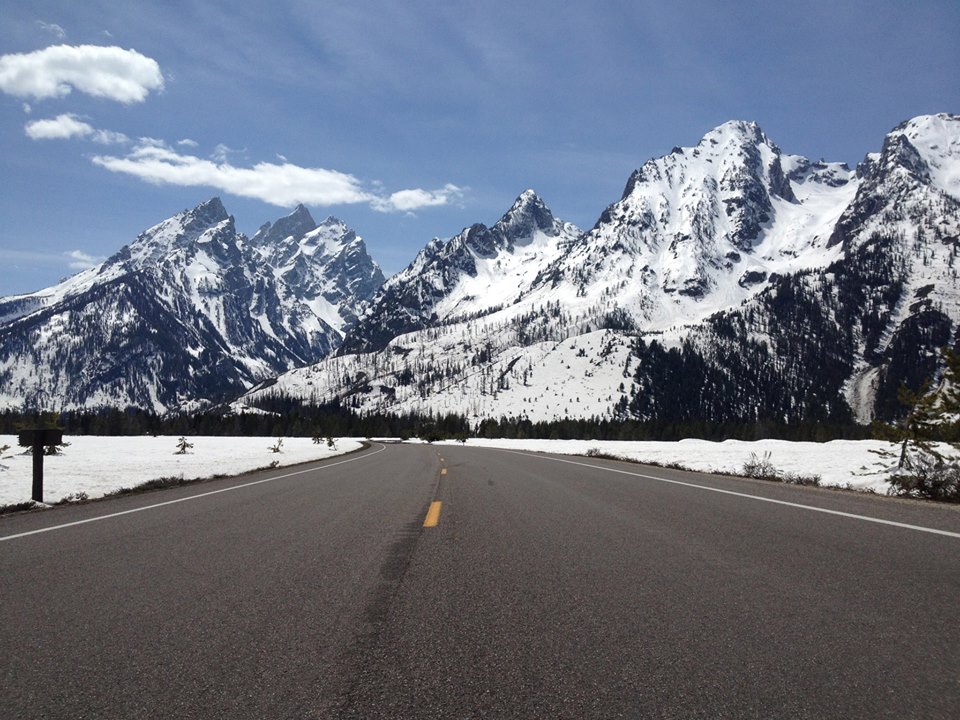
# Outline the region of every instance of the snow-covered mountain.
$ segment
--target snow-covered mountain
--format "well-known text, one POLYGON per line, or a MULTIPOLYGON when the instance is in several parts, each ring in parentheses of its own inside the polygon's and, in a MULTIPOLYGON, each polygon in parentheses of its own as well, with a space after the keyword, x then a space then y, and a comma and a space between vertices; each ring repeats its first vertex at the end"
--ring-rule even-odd
POLYGON ((729 122, 707 133, 695 148, 675 148, 669 155, 649 161, 631 175, 621 199, 606 209, 593 229, 542 278, 541 284, 582 298, 581 305, 591 305, 612 294, 640 330, 665 329, 677 323, 692 323, 748 299, 767 286, 770 277, 827 265, 840 254, 828 244, 833 225, 855 195, 858 184, 852 172, 841 164, 815 164, 799 156, 784 156, 755 123, 729 122))
POLYGON ((556 220, 529 190, 493 228, 475 225, 448 242, 432 241, 408 268, 386 284, 344 342, 336 356, 284 375, 244 399, 252 404, 265 394, 282 393, 319 401, 340 398, 356 408, 467 413, 477 420, 502 414, 542 419, 595 416, 692 422, 848 423, 896 414, 895 392, 901 381, 915 387, 937 368, 937 347, 956 343, 960 293, 954 264, 960 235, 960 117, 945 114, 915 118, 894 129, 857 169, 783 153, 754 123, 729 122, 707 133, 699 143, 646 163, 630 177, 623 194, 584 235, 556 220), (535 242, 520 243, 506 229, 515 214, 542 219, 518 223, 543 232, 535 242))
POLYGON ((44 291, 0 299, 0 402, 3 406, 57 409, 136 406, 160 412, 200 406, 240 392, 259 380, 320 359, 340 343, 344 330, 384 279, 359 238, 333 217, 318 226, 304 207, 271 225, 266 225, 250 240, 237 230, 218 197, 149 228, 107 261, 44 291))
POLYGON ((544 269, 559 260, 581 233, 576 226, 556 219, 534 190, 526 190, 517 199, 511 208, 491 227, 477 223, 446 242, 434 238, 422 249, 410 265, 385 283, 340 348, 339 354, 383 349, 387 342, 398 335, 442 323, 451 323, 459 319, 489 314, 496 310, 516 303, 544 269))

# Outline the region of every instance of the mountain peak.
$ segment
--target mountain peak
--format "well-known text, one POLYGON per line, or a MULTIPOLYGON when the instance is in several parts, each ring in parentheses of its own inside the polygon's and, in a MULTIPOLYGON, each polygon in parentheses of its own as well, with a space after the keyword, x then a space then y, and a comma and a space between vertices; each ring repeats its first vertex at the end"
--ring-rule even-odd
POLYGON ((528 189, 519 195, 511 207, 493 227, 499 230, 512 241, 530 239, 537 230, 550 235, 557 235, 557 223, 552 213, 544 202, 534 190, 528 189))
POLYGON ((279 244, 291 237, 297 240, 318 227, 308 209, 300 203, 293 212, 277 220, 273 223, 267 223, 262 226, 250 241, 255 245, 261 247, 279 244))
POLYGON ((890 168, 898 165, 925 182, 931 182, 941 190, 960 200, 960 172, 956 169, 960 162, 960 115, 941 113, 934 115, 926 115, 915 117, 897 126, 886 138, 879 165, 890 168))
POLYGON ((187 213, 191 217, 198 222, 210 226, 228 219, 229 215, 226 210, 221 200, 218 196, 214 197, 198 205, 187 213))
POLYGON ((755 121, 731 120, 720 125, 705 134, 696 147, 701 150, 719 146, 720 148, 732 146, 737 147, 748 145, 772 144, 755 121))

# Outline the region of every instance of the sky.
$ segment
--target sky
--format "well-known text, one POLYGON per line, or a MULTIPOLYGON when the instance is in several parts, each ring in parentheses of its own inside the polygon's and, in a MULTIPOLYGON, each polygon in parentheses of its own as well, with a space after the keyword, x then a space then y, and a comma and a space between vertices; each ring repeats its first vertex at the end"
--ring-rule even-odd
POLYGON ((607 205, 619 199, 631 171, 678 146, 693 146, 710 129, 731 119, 754 120, 784 152, 856 165, 899 122, 924 113, 960 112, 960 1, 798 0, 794 2, 681 0, 501 1, 272 0, 268 2, 162 0, 0 0, 0 296, 36 291, 113 254, 148 227, 217 195, 247 235, 305 203, 317 221, 334 214, 361 235, 387 275, 401 270, 432 237, 449 238, 473 223, 494 224, 524 189, 535 188, 557 217, 590 229, 607 205))

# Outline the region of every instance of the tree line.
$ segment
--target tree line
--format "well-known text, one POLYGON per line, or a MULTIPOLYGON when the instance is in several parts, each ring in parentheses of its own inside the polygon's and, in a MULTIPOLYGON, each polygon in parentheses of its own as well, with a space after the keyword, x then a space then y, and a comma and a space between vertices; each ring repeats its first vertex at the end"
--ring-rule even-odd
POLYGON ((136 408, 35 413, 7 410, 0 413, 0 434, 15 434, 27 427, 61 427, 67 435, 104 435, 109 436, 152 435, 334 437, 417 437, 428 440, 482 438, 610 440, 654 440, 669 441, 691 438, 719 441, 727 439, 753 440, 766 438, 820 442, 835 439, 861 439, 871 437, 871 428, 854 424, 753 422, 726 422, 712 423, 704 421, 628 420, 566 418, 548 421, 533 421, 525 417, 486 418, 477 423, 466 416, 452 413, 440 415, 409 412, 400 414, 370 413, 358 414, 338 401, 308 405, 293 397, 278 395, 260 400, 260 407, 254 412, 231 414, 220 411, 164 416, 136 408))

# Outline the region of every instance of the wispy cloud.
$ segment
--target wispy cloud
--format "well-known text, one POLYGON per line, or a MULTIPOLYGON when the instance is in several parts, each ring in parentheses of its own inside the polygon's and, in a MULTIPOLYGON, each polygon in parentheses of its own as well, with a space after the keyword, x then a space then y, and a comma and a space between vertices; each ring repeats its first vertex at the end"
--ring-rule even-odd
POLYGON ((224 152, 215 153, 219 159, 212 160, 178 152, 156 139, 144 138, 125 157, 99 155, 92 158, 94 163, 108 170, 133 176, 150 183, 183 186, 206 186, 240 197, 254 198, 280 207, 291 207, 299 203, 320 206, 364 203, 381 212, 412 212, 418 209, 446 204, 463 195, 462 188, 449 184, 438 190, 407 189, 389 194, 368 189, 361 180, 350 174, 328 169, 302 167, 286 161, 279 163, 260 162, 250 167, 238 167, 229 163, 224 152))
POLYGON ((198 142, 189 138, 185 138, 177 141, 177 146, 196 148, 200 145, 198 142))
POLYGON ((75 250, 64 252, 50 252, 16 249, 0 247, 0 262, 12 264, 23 263, 29 265, 39 265, 59 267, 66 267, 72 270, 82 270, 94 267, 104 261, 105 257, 95 256, 81 250, 75 250))
POLYGON ((48 23, 41 21, 37 21, 37 25, 40 29, 53 35, 58 39, 63 40, 66 36, 66 32, 62 26, 54 23, 48 23))
POLYGON ((219 164, 229 164, 229 159, 231 154, 238 154, 244 152, 243 150, 238 150, 221 143, 216 146, 210 157, 219 164))
POLYGON ((73 250, 63 254, 69 259, 68 265, 70 269, 77 270, 83 270, 94 267, 104 261, 105 257, 97 257, 80 250, 73 250))
POLYGON ((123 144, 129 142, 129 138, 122 133, 96 128, 72 114, 61 114, 55 118, 32 121, 25 126, 25 133, 34 140, 84 138, 102 144, 123 144))
POLYGON ((116 47, 85 45, 77 46, 59 45, 28 53, 11 54, 0 56, 0 91, 17 97, 37 100, 62 97, 71 93, 73 89, 92 96, 114 100, 126 104, 143 101, 151 91, 163 90, 164 78, 156 61, 137 52, 116 47))

